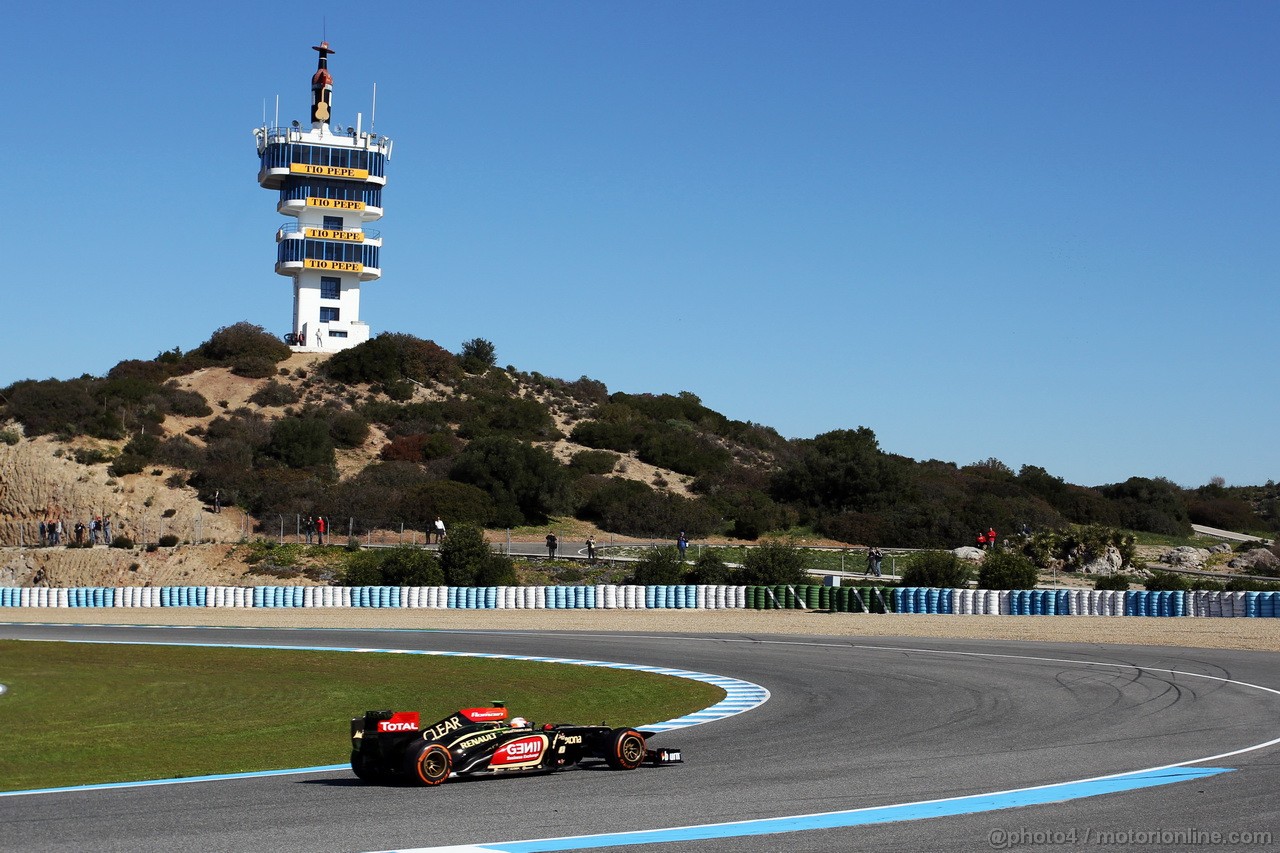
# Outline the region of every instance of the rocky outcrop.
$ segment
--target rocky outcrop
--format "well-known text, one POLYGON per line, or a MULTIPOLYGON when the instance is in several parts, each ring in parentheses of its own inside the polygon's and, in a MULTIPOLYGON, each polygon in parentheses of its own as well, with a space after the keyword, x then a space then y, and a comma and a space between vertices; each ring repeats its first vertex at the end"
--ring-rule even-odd
POLYGON ((107 463, 83 464, 75 460, 76 450, 92 439, 78 439, 80 444, 65 444, 45 435, 9 444, 0 443, 0 546, 35 546, 39 544, 39 526, 42 521, 61 519, 64 526, 64 542, 71 539, 75 523, 101 516, 112 518, 114 533, 126 535, 137 541, 155 541, 167 532, 184 541, 238 541, 247 533, 243 516, 237 512, 209 513, 191 488, 168 486, 166 481, 175 470, 161 466, 150 466, 142 473, 116 478, 109 475, 107 463))
POLYGON ((1280 558, 1270 550, 1263 548, 1255 548, 1236 557, 1228 563, 1229 567, 1248 574, 1272 574, 1280 570, 1280 558))
MULTIPOLYGON (((150 550, 101 547, 91 548, 14 548, 0 550, 0 586, 41 586, 58 587, 115 586, 254 585, 273 582, 272 578, 246 575, 247 569, 232 545, 200 545, 150 550)), ((289 583, 308 583, 304 578, 289 583)))
POLYGON ((1160 562, 1179 568, 1198 570, 1203 569, 1210 555, 1209 550, 1188 546, 1179 546, 1160 556, 1160 562))
POLYGON ((1080 568, 1084 573, 1103 574, 1112 574, 1121 570, 1123 563, 1123 557, 1117 548, 1108 544, 1104 553, 1084 563, 1080 568))
POLYGON ((970 562, 977 563, 981 563, 985 556, 985 552, 975 547, 969 546, 963 546, 952 550, 954 554, 961 559, 970 562))

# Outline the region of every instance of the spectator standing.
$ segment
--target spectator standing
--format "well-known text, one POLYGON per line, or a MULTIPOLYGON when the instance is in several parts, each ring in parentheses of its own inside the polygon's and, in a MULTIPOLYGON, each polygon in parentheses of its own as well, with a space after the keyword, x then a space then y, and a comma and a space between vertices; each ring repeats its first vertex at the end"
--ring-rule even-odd
POLYGON ((39 524, 39 542, 42 547, 48 544, 48 527, 45 521, 41 520, 39 524))
POLYGON ((109 516, 104 516, 102 522, 102 532, 104 543, 109 546, 112 544, 112 526, 109 516))
POLYGON ((313 537, 315 532, 316 526, 315 520, 312 516, 308 515, 305 520, 303 526, 306 544, 313 544, 313 537))
POLYGON ((101 528, 101 517, 96 517, 91 520, 89 527, 90 539, 91 546, 96 545, 99 539, 101 528))
POLYGON ((586 541, 587 556, 589 563, 594 564, 596 558, 595 547, 595 541, 593 536, 589 535, 586 541))
POLYGON ((864 574, 864 578, 868 575, 873 575, 878 578, 882 576, 881 569, 883 554, 878 547, 872 547, 868 549, 867 560, 867 570, 864 574))
POLYGON ((679 556, 682 561, 685 559, 688 545, 688 540, 685 531, 681 531, 677 540, 677 547, 679 552, 679 556))
POLYGON ((318 516, 316 519, 316 529, 318 544, 323 545, 326 532, 328 531, 328 524, 324 516, 318 516))
POLYGON ((84 545, 86 525, 81 521, 77 521, 74 527, 74 534, 76 545, 84 545))
POLYGON ((437 516, 434 522, 434 529, 435 541, 438 546, 441 543, 446 534, 446 529, 445 524, 440 516, 437 516))
POLYGON ((992 526, 987 533, 987 544, 989 550, 995 550, 997 539, 997 533, 992 526))
POLYGON ((545 540, 549 558, 554 559, 555 558, 558 545, 558 539, 554 533, 548 533, 545 540))
POLYGON ((985 550, 986 546, 986 536, 983 532, 978 532, 976 541, 977 543, 977 548, 980 550, 985 550))

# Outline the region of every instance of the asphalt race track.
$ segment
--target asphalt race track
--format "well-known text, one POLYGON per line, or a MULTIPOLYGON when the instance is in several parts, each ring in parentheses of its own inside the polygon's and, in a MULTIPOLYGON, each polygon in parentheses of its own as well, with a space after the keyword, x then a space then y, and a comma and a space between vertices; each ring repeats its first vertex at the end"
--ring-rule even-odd
MULTIPOLYGON (((658 736, 653 743, 683 747, 686 765, 624 773, 583 769, 549 776, 451 782, 437 789, 368 787, 344 771, 155 786, 0 797, 0 849, 8 851, 373 851, 500 842, 805 815, 1019 789, 1219 756, 1280 738, 1280 668, 1274 653, 948 640, 747 636, 689 637, 608 634, 93 627, 0 624, 1 638, 139 640, 444 650, 545 655, 678 667, 743 678, 766 687, 773 696, 765 705, 734 718, 658 736)), ((1265 833, 1280 839, 1280 748, 1274 745, 1195 765, 1232 771, 1138 790, 955 816, 769 834, 612 847, 624 851, 919 851, 1143 849, 1265 850, 1274 844, 1210 844, 1208 833, 1265 833), (1186 843, 1150 843, 1145 833, 1201 833, 1186 843)), ((28 731, 6 733, 5 751, 40 733, 37 720, 28 731)), ((335 754, 345 755, 346 720, 334 720, 335 754)))

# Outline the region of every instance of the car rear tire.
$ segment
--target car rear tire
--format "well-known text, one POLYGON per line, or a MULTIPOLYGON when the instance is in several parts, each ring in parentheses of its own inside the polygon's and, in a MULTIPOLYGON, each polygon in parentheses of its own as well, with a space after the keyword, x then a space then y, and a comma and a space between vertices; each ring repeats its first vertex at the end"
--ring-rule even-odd
POLYGON ((375 782, 374 774, 368 769, 362 753, 357 750, 353 750, 351 754, 350 761, 351 768, 354 774, 361 780, 365 782, 375 782))
POLYGON ((366 783, 375 784, 385 784, 394 780, 392 771, 367 758, 360 750, 352 750, 350 762, 352 770, 357 777, 366 783))
POLYGON ((646 751, 646 744, 643 735, 632 729, 617 729, 610 733, 608 747, 605 755, 608 766, 613 769, 628 770, 634 770, 642 764, 646 751))
POLYGON ((409 775, 414 782, 427 786, 436 786, 442 784, 449 776, 452 770, 452 761, 450 751, 438 743, 427 743, 409 753, 409 775))

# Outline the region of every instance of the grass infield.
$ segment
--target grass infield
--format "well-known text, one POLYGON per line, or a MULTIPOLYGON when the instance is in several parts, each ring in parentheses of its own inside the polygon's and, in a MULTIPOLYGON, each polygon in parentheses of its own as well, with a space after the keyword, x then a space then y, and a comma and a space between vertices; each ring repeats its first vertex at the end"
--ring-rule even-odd
POLYGON ((673 718, 716 703, 726 694, 718 687, 663 675, 561 664, 420 655, 0 641, 0 730, 6 732, 7 745, 0 753, 0 791, 168 778, 345 763, 349 756, 349 719, 371 709, 420 710, 425 724, 462 707, 484 706, 503 699, 512 713, 535 721, 635 725, 673 718))

